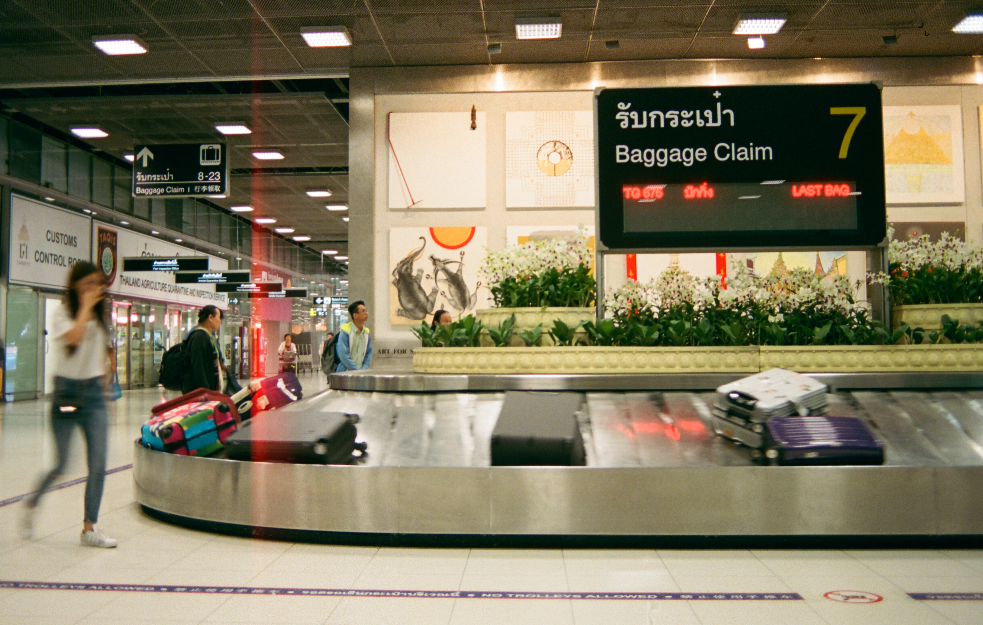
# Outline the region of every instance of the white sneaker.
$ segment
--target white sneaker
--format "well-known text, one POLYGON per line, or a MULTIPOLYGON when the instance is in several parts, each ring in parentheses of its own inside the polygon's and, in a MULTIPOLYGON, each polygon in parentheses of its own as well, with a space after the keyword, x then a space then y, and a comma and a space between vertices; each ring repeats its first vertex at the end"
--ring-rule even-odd
POLYGON ((33 530, 36 507, 25 506, 21 520, 21 521, 18 527, 18 531, 22 539, 27 540, 31 540, 33 537, 33 530))
POLYGON ((87 546, 105 548, 113 548, 117 547, 118 541, 115 539, 110 537, 98 530, 94 529, 93 531, 87 532, 83 531, 81 534, 80 541, 83 546, 87 546))

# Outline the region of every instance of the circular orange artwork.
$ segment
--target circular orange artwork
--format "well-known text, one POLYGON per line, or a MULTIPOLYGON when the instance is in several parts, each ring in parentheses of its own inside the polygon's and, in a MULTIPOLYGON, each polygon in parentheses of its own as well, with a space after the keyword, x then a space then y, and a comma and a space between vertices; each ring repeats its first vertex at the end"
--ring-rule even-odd
POLYGON ((476 227, 432 227, 429 231, 434 242, 445 249, 459 249, 467 245, 472 239, 476 231, 476 227))

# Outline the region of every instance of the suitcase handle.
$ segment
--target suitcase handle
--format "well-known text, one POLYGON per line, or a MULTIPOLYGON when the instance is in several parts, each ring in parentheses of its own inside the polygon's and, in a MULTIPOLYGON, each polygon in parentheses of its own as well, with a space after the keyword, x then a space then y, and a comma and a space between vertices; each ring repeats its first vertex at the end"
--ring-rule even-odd
MULTIPOLYGON (((212 390, 201 388, 169 401, 154 406, 151 410, 151 414, 155 416, 175 407, 199 400, 206 401, 216 401, 229 405, 229 411, 232 415, 237 427, 241 425, 241 418, 235 403, 228 395, 212 390)), ((235 395, 240 395, 241 391, 235 395)), ((243 389, 248 393, 247 389, 243 389)))

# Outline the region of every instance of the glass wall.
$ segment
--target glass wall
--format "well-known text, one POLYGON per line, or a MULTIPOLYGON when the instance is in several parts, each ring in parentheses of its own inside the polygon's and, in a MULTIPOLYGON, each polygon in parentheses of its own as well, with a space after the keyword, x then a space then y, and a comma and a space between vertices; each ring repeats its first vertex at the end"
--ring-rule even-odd
POLYGON ((40 394, 38 374, 39 338, 39 325, 38 321, 39 305, 38 293, 30 288, 12 285, 8 287, 6 314, 4 396, 9 401, 35 398, 40 394))
POLYGON ((68 193, 68 164, 67 147, 65 143, 43 135, 42 140, 41 185, 64 193, 68 193))

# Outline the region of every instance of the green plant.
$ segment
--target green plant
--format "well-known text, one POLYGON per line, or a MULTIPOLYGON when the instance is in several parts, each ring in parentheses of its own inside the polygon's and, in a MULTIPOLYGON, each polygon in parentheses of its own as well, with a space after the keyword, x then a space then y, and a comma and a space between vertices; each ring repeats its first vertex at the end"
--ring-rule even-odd
POLYGON ((470 347, 476 347, 480 346, 480 336, 483 329, 483 324, 472 315, 469 315, 450 325, 456 326, 456 330, 460 330, 463 343, 461 346, 470 347))
POLYGON ((584 322, 582 321, 573 326, 569 326, 559 319, 555 319, 553 326, 548 332, 557 346, 571 346, 576 336, 577 331, 583 326, 584 322))
POLYGON ((496 347, 507 347, 510 343, 515 330, 515 326, 516 322, 515 315, 511 315, 508 319, 504 320, 497 328, 488 328, 488 332, 496 347))
POLYGON ((424 322, 422 322, 419 327, 415 327, 411 329, 412 333, 420 339, 423 347, 434 347, 438 346, 436 341, 435 332, 431 327, 424 322))
POLYGON ((474 316, 469 315, 446 326, 440 324, 433 330, 423 322, 419 327, 412 328, 412 332, 421 340, 423 347, 480 347, 480 336, 483 326, 474 316))
POLYGON ((541 323, 532 329, 520 331, 517 334, 527 347, 534 347, 540 345, 543 333, 543 327, 541 323))
POLYGON ((488 286, 496 307, 586 307, 594 302, 596 295, 596 283, 587 266, 582 264, 575 268, 549 268, 537 274, 531 274, 524 277, 508 276, 488 286))

